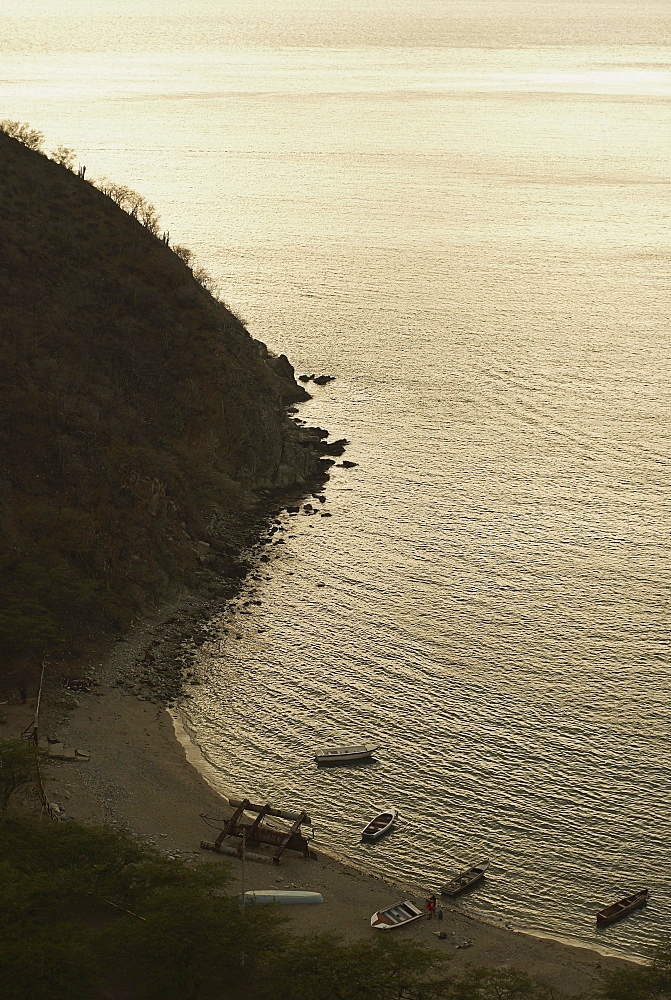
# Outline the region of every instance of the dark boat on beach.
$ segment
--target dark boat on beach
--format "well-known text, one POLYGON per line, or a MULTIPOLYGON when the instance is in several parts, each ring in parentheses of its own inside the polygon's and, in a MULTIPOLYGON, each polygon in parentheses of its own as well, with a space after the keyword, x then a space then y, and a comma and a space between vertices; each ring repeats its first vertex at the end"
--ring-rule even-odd
POLYGON ((489 865, 489 861, 485 860, 478 863, 450 879, 440 890, 441 895, 454 896, 462 892, 482 879, 489 865))
POLYGON ((612 923, 624 917, 636 909, 646 904, 649 896, 649 890, 645 888, 625 897, 599 911, 596 916, 596 922, 598 926, 604 926, 612 923))

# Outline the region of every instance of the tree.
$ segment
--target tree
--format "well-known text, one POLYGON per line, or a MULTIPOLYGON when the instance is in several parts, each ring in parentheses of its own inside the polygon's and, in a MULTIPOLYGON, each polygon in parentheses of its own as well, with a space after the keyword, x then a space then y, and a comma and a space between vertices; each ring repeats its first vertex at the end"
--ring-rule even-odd
POLYGON ((254 954, 262 955, 267 943, 274 940, 272 929, 255 932, 253 916, 249 927, 250 958, 244 971, 240 965, 241 943, 239 905, 221 896, 221 887, 228 878, 227 865, 213 862, 192 868, 185 863, 168 857, 125 831, 102 827, 84 827, 74 823, 39 823, 25 816, 0 820, 0 959, 2 1000, 91 1000, 99 995, 97 984, 113 980, 119 967, 127 970, 143 989, 142 997, 222 998, 221 977, 228 974, 239 986, 243 972, 254 969, 254 954))
POLYGON ((648 965, 637 968, 620 968, 607 973, 604 982, 597 993, 598 1000, 671 1000, 671 937, 665 937, 653 951, 648 965))
POLYGON ((0 652, 11 658, 26 653, 40 654, 48 647, 58 642, 60 637, 57 619, 39 600, 27 597, 19 601, 13 601, 10 605, 0 609, 0 652))
POLYGON ((91 947, 91 933, 85 926, 54 922, 38 926, 33 923, 5 925, 3 920, 0 938, 0 968, 2 972, 1 988, 3 1000, 59 1000, 90 1000, 99 995, 97 989, 101 977, 96 956, 91 947))
POLYGON ((72 171, 74 168, 74 164, 76 157, 75 151, 62 145, 58 145, 57 149, 51 153, 51 158, 52 160, 72 171))
POLYGON ((160 221, 154 205, 142 198, 137 209, 137 216, 142 225, 150 232, 157 237, 160 230, 160 221))
POLYGON ((310 1000, 317 995, 322 1000, 421 1000, 450 996, 450 981, 437 975, 445 959, 438 957, 423 945, 412 941, 400 941, 381 936, 372 940, 347 944, 335 935, 315 935, 290 939, 286 948, 273 956, 262 994, 264 1000, 310 1000))
POLYGON ((214 279, 206 269, 196 263, 193 252, 186 247, 178 244, 171 248, 174 254, 182 260, 191 271, 196 281, 207 291, 212 295, 216 296, 218 289, 218 285, 214 279))
POLYGON ((179 257, 188 267, 191 263, 193 259, 193 254, 191 250, 181 245, 174 245, 171 249, 175 255, 179 257))
POLYGON ((29 148, 37 151, 41 151, 44 138, 44 134, 39 131, 31 128, 29 124, 5 119, 0 122, 0 129, 29 148))
POLYGON ((101 192, 109 196, 115 203, 132 217, 137 219, 153 235, 158 236, 160 229, 160 220, 155 208, 146 198, 127 186, 111 181, 106 178, 102 178, 94 184, 101 192))
POLYGON ((124 916, 107 932, 104 951, 111 961, 123 963, 139 986, 143 1000, 236 1000, 243 996, 254 996, 269 955, 280 948, 285 936, 280 926, 281 916, 258 910, 241 915, 238 901, 212 892, 206 888, 180 887, 161 889, 137 909, 138 916, 124 916))
POLYGON ((63 617, 88 610, 91 606, 96 592, 96 583, 76 561, 86 562, 90 554, 85 548, 92 546, 86 530, 87 521, 85 513, 81 519, 82 531, 80 537, 63 521, 62 541, 49 533, 60 524, 48 526, 46 521, 26 522, 26 531, 37 531, 44 525, 41 551, 36 540, 30 551, 0 556, 0 649, 9 653, 38 652, 61 641, 63 617), (61 544, 70 551, 58 551, 61 544))
POLYGON ((217 283, 206 269, 201 266, 195 266, 192 270, 193 276, 204 289, 214 296, 218 289, 217 283))
MULTIPOLYGON (((52 910, 67 910, 70 904, 79 905, 83 897, 132 909, 140 907, 158 891, 175 886, 185 887, 197 891, 219 892, 229 879, 227 866, 216 863, 205 864, 193 869, 180 860, 173 860, 127 831, 108 827, 82 826, 72 822, 47 826, 22 819, 5 823, 0 844, 0 860, 11 864, 15 878, 45 876, 46 881, 34 882, 33 888, 38 887, 40 899, 32 899, 31 908, 48 907, 52 910)), ((25 889, 25 895, 29 896, 32 889, 25 889)))
POLYGON ((20 739, 0 741, 0 807, 4 813, 13 794, 20 788, 38 781, 39 775, 39 757, 44 754, 34 743, 20 739))
POLYGON ((535 981, 521 970, 511 967, 497 969, 474 968, 455 984, 453 990, 449 995, 451 1000, 550 1000, 553 995, 550 989, 535 981))

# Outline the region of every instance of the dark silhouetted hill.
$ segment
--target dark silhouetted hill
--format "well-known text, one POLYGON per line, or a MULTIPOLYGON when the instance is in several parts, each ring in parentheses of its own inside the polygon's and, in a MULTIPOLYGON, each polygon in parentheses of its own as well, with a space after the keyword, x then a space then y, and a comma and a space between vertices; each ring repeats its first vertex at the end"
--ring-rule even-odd
POLYGON ((119 628, 145 605, 192 581, 205 540, 217 572, 235 574, 237 549, 247 538, 264 492, 308 483, 323 474, 319 437, 300 432, 285 411, 289 402, 305 397, 286 358, 271 358, 264 346, 253 340, 238 319, 200 284, 184 261, 164 243, 99 190, 69 170, 0 131, 0 650, 6 673, 13 662, 67 644, 93 624, 119 628))

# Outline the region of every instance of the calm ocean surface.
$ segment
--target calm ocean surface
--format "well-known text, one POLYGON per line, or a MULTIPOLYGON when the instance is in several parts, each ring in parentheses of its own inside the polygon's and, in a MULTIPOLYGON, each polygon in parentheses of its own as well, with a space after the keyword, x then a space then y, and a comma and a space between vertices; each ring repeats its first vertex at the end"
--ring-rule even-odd
POLYGON ((187 244, 220 283, 222 296, 272 348, 287 352, 299 371, 335 374, 300 414, 348 440, 352 469, 335 468, 325 494, 332 517, 284 516, 282 537, 241 613, 225 607, 211 623, 212 640, 200 653, 204 684, 187 705, 185 724, 227 788, 312 813, 319 842, 340 857, 424 892, 473 859, 491 858, 491 875, 457 906, 474 915, 639 956, 671 928, 669 638, 671 138, 671 6, 664 2, 471 2, 467 0, 172 2, 81 3, 30 0, 1 15, 0 114, 44 130, 47 149, 71 145, 90 176, 126 182, 154 202, 173 243, 187 244), (377 765, 317 771, 312 750, 335 741, 372 741, 381 747, 377 765), (650 905, 619 925, 596 933, 593 916, 599 907, 644 884, 652 890, 650 905), (361 846, 358 832, 376 807, 391 802, 402 810, 397 830, 380 844, 361 846))

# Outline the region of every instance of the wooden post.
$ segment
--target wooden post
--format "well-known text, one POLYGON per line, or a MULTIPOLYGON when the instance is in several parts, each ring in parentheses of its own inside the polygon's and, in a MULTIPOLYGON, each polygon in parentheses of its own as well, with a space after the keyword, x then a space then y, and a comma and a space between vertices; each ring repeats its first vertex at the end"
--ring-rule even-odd
POLYGON ((225 825, 215 842, 217 847, 222 843, 225 836, 226 836, 234 830, 238 820, 244 811, 249 805, 249 801, 245 799, 240 802, 238 807, 232 816, 225 825))
POLYGON ((265 804, 259 811, 255 819, 247 832, 247 836, 250 841, 254 840, 254 835, 262 820, 270 808, 269 804, 265 804))
POLYGON ((244 808, 251 812, 256 812, 262 808, 266 810, 266 814, 272 816, 294 821, 300 816, 303 824, 311 825, 311 820, 308 814, 305 812, 294 811, 274 808, 267 804, 263 805, 249 802, 248 799, 241 800, 229 797, 228 801, 231 807, 235 808, 244 803, 244 808))
POLYGON ((245 943, 244 939, 245 931, 245 924, 244 920, 245 914, 245 856, 246 840, 245 833, 243 830, 241 850, 242 849, 241 857, 242 861, 241 868, 241 913, 242 917, 241 932, 243 936, 241 955, 241 965, 244 966, 245 962, 245 943))
MULTIPOLYGON (((204 850, 209 850, 232 857, 241 858, 241 846, 235 847, 223 845, 217 847, 214 842, 202 840, 199 846, 204 850)), ((246 860, 261 863, 268 864, 272 864, 272 857, 268 855, 262 855, 250 852, 246 850, 245 855, 246 860)))
MULTIPOLYGON (((273 856, 273 863, 278 864, 281 855, 284 851, 294 834, 299 834, 300 827, 304 821, 305 813, 301 813, 295 821, 292 827, 283 838, 273 856)), ((308 857, 309 852, 306 841, 302 852, 308 857)))

